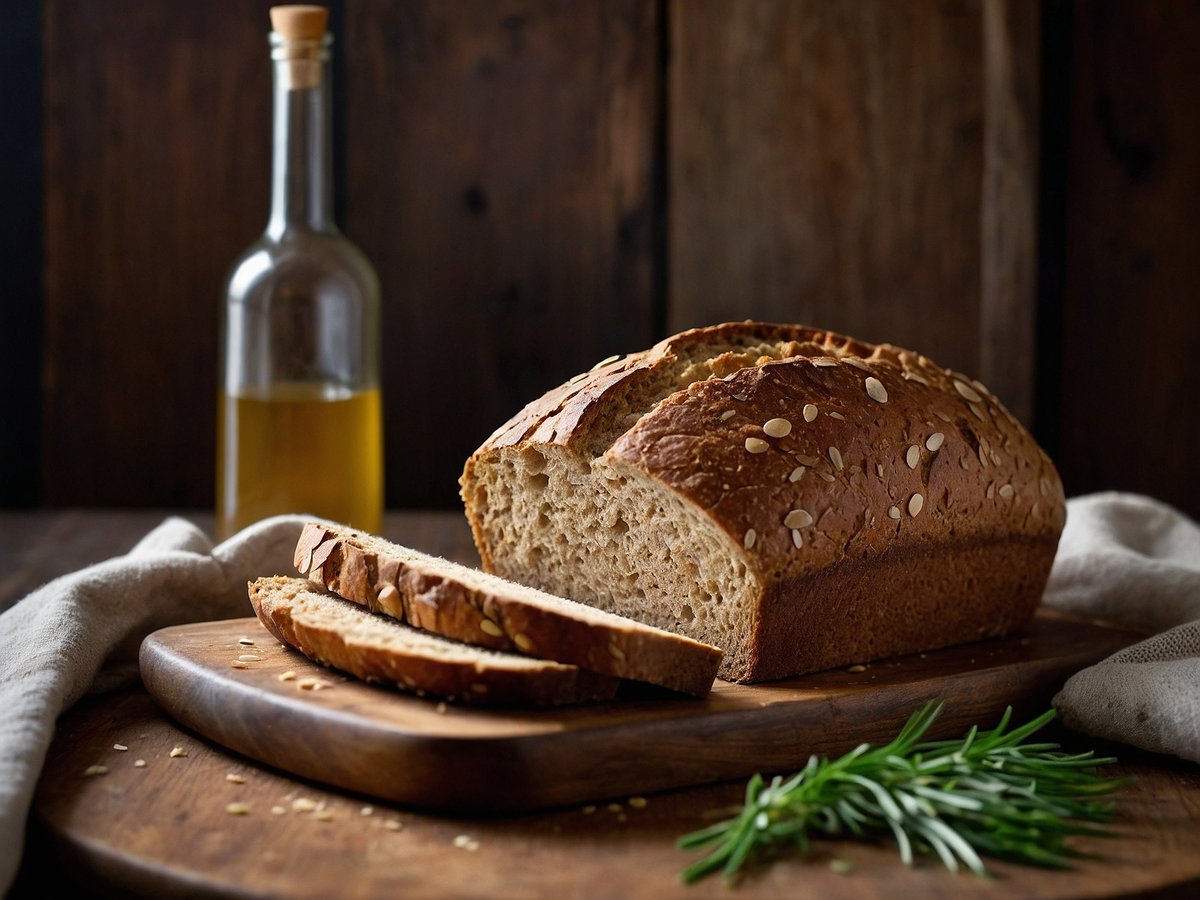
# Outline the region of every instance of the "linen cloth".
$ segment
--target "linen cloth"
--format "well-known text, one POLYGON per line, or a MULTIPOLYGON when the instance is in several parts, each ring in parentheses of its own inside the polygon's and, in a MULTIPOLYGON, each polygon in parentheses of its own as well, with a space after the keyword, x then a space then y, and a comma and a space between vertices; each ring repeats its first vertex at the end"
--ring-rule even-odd
POLYGON ((16 875, 22 855, 27 815, 58 716, 90 690, 108 690, 137 680, 137 652, 143 637, 158 628, 186 622, 253 615, 245 584, 257 576, 291 572, 295 546, 306 518, 284 515, 257 523, 215 547, 198 527, 172 516, 148 534, 127 554, 61 577, 38 589, 0 615, 0 897, 7 893, 16 875))
POLYGON ((1069 500, 1067 521, 1044 597, 1044 604, 1065 612, 1109 620, 1153 635, 1072 676, 1052 701, 1066 726, 1088 734, 1200 762, 1200 526, 1176 510, 1148 497, 1110 491, 1069 500))

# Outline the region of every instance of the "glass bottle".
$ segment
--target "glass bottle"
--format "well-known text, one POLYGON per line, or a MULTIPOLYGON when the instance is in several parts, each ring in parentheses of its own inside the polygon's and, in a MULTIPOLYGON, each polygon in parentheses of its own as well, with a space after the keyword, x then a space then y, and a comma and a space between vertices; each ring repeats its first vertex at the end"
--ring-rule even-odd
POLYGON ((280 513, 307 513, 378 534, 382 524, 383 496, 382 412, 379 379, 379 291, 376 273, 367 258, 339 232, 332 218, 330 90, 330 35, 326 33, 327 11, 319 6, 273 7, 270 43, 274 72, 273 172, 269 221, 265 233, 237 259, 226 282, 221 347, 217 480, 217 534, 222 538, 261 518, 280 513))

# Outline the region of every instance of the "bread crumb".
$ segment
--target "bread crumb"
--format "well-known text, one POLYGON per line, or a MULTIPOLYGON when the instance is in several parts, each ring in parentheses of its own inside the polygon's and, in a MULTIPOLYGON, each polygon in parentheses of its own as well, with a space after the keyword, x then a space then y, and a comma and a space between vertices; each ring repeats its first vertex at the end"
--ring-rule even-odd
POLYGON ((169 756, 172 758, 183 757, 187 757, 187 753, 181 746, 176 746, 170 751, 169 756))
POLYGON ((249 813, 250 808, 247 804, 240 802, 233 802, 226 805, 226 812, 231 815, 245 815, 249 813))
POLYGON ((108 768, 103 765, 91 765, 83 773, 85 777, 91 777, 104 775, 108 773, 108 768))

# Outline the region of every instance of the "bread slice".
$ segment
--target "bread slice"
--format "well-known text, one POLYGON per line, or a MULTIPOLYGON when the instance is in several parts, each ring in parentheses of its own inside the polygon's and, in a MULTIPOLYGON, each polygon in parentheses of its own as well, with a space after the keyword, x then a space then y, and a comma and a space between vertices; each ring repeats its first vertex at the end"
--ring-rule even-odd
POLYGON ((313 522, 305 526, 297 545, 295 563, 300 572, 342 597, 409 624, 466 643, 548 659, 606 675, 641 681, 700 697, 709 694, 722 656, 721 650, 703 643, 559 597, 333 524, 313 522))
POLYGON ((276 576, 257 579, 248 586, 250 600, 259 619, 276 638, 300 651, 313 660, 368 681, 391 683, 407 691, 478 705, 555 706, 613 698, 620 680, 584 671, 576 667, 513 654, 490 651, 450 641, 369 612, 356 605, 317 588, 302 579, 276 576))
POLYGON ((531 403, 495 432, 465 464, 460 490, 485 570, 723 648, 722 677, 738 681, 763 681, 1008 633, 1029 621, 1043 591, 1065 519, 1063 487, 1052 463, 1021 424, 982 384, 913 352, 796 325, 744 322, 687 331, 623 359, 608 360, 531 403))

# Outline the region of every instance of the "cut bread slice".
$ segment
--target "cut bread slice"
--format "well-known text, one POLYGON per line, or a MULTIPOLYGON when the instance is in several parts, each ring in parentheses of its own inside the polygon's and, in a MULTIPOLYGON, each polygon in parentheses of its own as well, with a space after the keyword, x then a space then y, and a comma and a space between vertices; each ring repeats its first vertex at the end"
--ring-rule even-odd
POLYGON ((582 670, 577 667, 479 648, 441 638, 382 616, 377 616, 302 579, 276 576, 258 579, 247 586, 251 603, 262 624, 278 639, 316 661, 367 681, 391 683, 407 691, 478 705, 556 706, 613 698, 620 680, 582 670))
POLYGON ((686 637, 525 586, 330 523, 307 524, 297 544, 295 563, 300 572, 342 597, 409 624, 460 641, 497 650, 514 651, 616 677, 641 681, 700 697, 706 696, 712 687, 723 651, 686 637))

